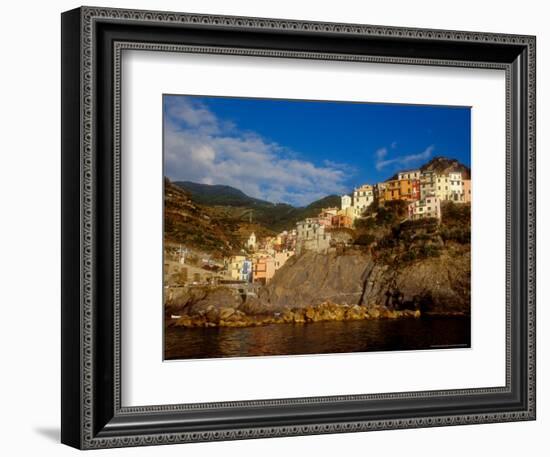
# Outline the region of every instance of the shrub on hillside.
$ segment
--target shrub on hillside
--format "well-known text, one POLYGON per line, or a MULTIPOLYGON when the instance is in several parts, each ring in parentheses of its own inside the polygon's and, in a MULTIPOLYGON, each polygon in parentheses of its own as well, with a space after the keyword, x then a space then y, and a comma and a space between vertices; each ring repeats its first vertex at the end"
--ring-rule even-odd
POLYGON ((417 256, 417 254, 416 250, 412 249, 410 249, 402 255, 401 259, 406 262, 416 260, 417 256))
POLYGON ((367 217, 372 215, 376 213, 379 209, 380 205, 379 204, 378 199, 375 199, 364 211, 362 215, 363 217, 367 217))
POLYGON ((376 221, 378 225, 391 225, 403 219, 407 214, 407 202, 399 200, 395 200, 393 201, 385 202, 384 206, 377 209, 376 221))
POLYGON ((462 244, 466 244, 470 243, 471 239, 471 231, 469 225, 465 227, 456 226, 450 227, 441 227, 440 232, 441 237, 445 241, 454 241, 462 244))
POLYGON ((368 234, 362 234, 358 236, 355 240, 354 244, 361 246, 370 246, 376 239, 374 235, 370 234, 366 233, 368 234))
POLYGON ((419 252, 420 256, 423 257, 439 257, 440 253, 440 249, 436 246, 429 244, 425 244, 420 247, 419 252))
POLYGON ((373 229, 377 227, 377 223, 375 218, 371 217, 367 217, 369 218, 361 218, 355 219, 354 224, 355 229, 360 230, 369 230, 373 229))
POLYGON ((470 225, 471 219, 471 209, 469 204, 457 204, 453 202, 445 202, 442 206, 442 223, 446 225, 470 225))

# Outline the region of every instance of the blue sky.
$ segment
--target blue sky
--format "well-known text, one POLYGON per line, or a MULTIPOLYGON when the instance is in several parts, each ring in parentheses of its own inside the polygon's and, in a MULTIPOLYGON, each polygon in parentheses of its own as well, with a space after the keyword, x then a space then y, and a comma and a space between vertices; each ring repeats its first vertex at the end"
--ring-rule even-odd
POLYGON ((383 181, 398 171, 417 167, 437 156, 455 158, 470 167, 470 109, 466 107, 454 107, 260 99, 171 95, 165 95, 163 100, 165 173, 171 180, 187 180, 210 184, 226 184, 240 189, 251 196, 274 202, 282 202, 302 206, 329 194, 341 194, 349 192, 358 185, 383 181))

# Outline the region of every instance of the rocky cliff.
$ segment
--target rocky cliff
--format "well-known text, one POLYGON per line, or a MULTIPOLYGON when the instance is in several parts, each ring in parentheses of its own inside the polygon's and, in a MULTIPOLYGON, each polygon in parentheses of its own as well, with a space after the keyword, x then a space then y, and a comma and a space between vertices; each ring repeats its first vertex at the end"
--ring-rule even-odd
POLYGON ((452 249, 444 249, 438 257, 431 257, 411 262, 395 262, 391 264, 373 259, 371 254, 358 251, 353 251, 343 254, 319 254, 308 252, 301 256, 290 259, 277 273, 268 286, 261 291, 260 300, 274 308, 287 306, 299 308, 329 302, 341 304, 365 306, 370 309, 384 307, 395 309, 420 309, 425 312, 444 313, 468 313, 470 306, 470 259, 469 250, 458 253, 452 249))
POLYGON ((384 317, 391 318, 424 314, 470 314, 470 256, 469 251, 451 245, 442 250, 438 257, 429 257, 413 261, 395 261, 391 264, 376 258, 370 253, 355 249, 344 253, 319 254, 311 252, 289 259, 268 285, 260 290, 257 296, 242 294, 238 290, 225 287, 201 287, 168 289, 165 298, 167 316, 181 316, 175 325, 194 326, 216 325, 241 326, 285 322, 313 322, 321 320, 348 320, 384 317))

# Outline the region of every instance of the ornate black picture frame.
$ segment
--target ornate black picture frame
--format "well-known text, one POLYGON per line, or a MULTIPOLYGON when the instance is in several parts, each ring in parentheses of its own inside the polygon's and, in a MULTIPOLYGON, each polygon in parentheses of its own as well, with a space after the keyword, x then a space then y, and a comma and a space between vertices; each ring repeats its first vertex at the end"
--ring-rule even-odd
POLYGON ((344 24, 82 7, 62 14, 62 443, 84 449, 406 428, 526 420, 535 420, 535 37, 528 36, 344 24), (507 208, 506 221, 506 386, 456 390, 354 395, 160 406, 126 407, 121 406, 120 347, 120 56, 123 49, 141 49, 167 51, 429 65, 505 69, 507 114, 506 165, 507 208))

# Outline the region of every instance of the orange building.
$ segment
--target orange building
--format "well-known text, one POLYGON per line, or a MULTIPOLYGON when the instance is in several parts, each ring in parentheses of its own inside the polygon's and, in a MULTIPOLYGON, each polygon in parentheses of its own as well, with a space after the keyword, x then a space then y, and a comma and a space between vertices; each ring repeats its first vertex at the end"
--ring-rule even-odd
POLYGON ((408 201, 418 200, 420 197, 420 185, 419 180, 415 179, 400 179, 399 182, 400 198, 403 200, 410 200, 408 201))
POLYGON ((253 282, 257 283, 266 284, 271 280, 275 273, 275 259, 272 257, 262 257, 255 259, 253 266, 253 282))
POLYGON ((387 181, 385 183, 385 188, 383 194, 383 198, 379 198, 379 202, 397 200, 414 201, 420 199, 420 181, 417 179, 410 179, 399 179, 387 181))
POLYGON ((353 226, 353 222, 352 218, 346 215, 337 215, 332 217, 332 219, 331 223, 332 227, 345 228, 350 228, 353 226))

